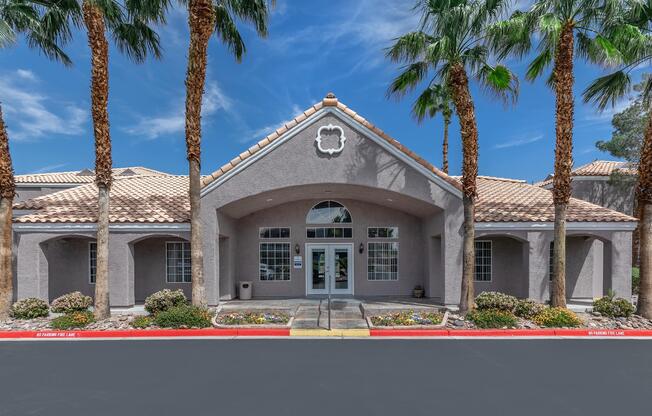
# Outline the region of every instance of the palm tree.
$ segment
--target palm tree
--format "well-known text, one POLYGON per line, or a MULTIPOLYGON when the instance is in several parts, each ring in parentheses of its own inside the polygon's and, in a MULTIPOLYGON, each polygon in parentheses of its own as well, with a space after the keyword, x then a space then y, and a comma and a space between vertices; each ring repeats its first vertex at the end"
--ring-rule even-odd
POLYGON ((189 188, 191 224, 192 304, 204 307, 207 303, 203 271, 203 245, 200 213, 201 165, 201 111, 206 74, 208 41, 214 32, 228 48, 235 58, 239 62, 247 49, 235 23, 236 18, 252 24, 260 37, 267 36, 267 26, 269 11, 267 0, 188 0, 190 39, 186 80, 186 123, 185 127, 187 154, 189 165, 189 188))
POLYGON ((94 314, 97 319, 103 319, 110 316, 108 259, 109 243, 109 196, 112 183, 112 161, 108 111, 107 111, 109 87, 108 78, 108 49, 107 32, 111 35, 118 49, 132 60, 138 63, 143 62, 149 53, 158 58, 161 54, 158 35, 147 25, 153 20, 163 20, 162 11, 153 8, 159 4, 154 1, 129 1, 119 2, 115 0, 50 0, 50 20, 57 22, 66 29, 62 31, 69 35, 71 24, 86 29, 88 42, 91 53, 91 109, 95 142, 95 182, 98 188, 97 249, 97 267, 95 287, 94 314))
POLYGON ((476 183, 478 168, 478 132, 474 105, 469 86, 469 75, 475 77, 481 85, 504 100, 516 99, 518 88, 517 78, 503 65, 489 65, 490 50, 484 41, 492 24, 507 10, 509 1, 491 0, 450 1, 446 0, 420 0, 415 9, 421 12, 421 22, 418 30, 399 37, 387 52, 387 57, 393 61, 405 64, 401 73, 391 84, 390 93, 403 94, 413 90, 431 73, 430 83, 449 90, 459 120, 462 139, 463 155, 462 181, 464 213, 463 272, 462 280, 460 309, 464 312, 474 309, 474 291, 473 284, 475 260, 474 239, 474 206, 477 195, 476 183))
POLYGON ((553 279, 551 287, 551 302, 553 306, 566 307, 566 213, 571 194, 571 184, 574 99, 573 95, 574 73, 574 63, 576 56, 593 62, 598 54, 611 52, 613 46, 600 31, 604 23, 618 13, 617 1, 603 0, 537 0, 527 12, 516 12, 507 20, 496 24, 490 33, 491 43, 501 59, 510 54, 522 57, 532 49, 532 38, 537 39, 537 55, 529 65, 526 74, 526 79, 532 81, 541 76, 552 63, 553 67, 548 83, 554 88, 556 99, 556 140, 553 185, 553 198, 555 210, 553 262, 553 279))
MULTIPOLYGON (((609 40, 615 48, 612 53, 599 55, 603 64, 611 66, 618 62, 618 69, 593 81, 582 94, 586 102, 595 102, 600 110, 614 104, 633 89, 631 71, 643 64, 652 63, 652 17, 651 8, 643 8, 641 3, 632 1, 627 3, 628 7, 623 19, 607 28, 609 40)), ((652 320, 652 78, 646 76, 643 80, 642 97, 643 105, 648 109, 647 121, 643 137, 643 142, 638 163, 638 176, 636 190, 636 203, 639 220, 638 232, 640 252, 640 285, 637 309, 637 313, 652 320)))
MULTIPOLYGON (((69 58, 60 48, 58 42, 62 40, 57 28, 52 26, 53 22, 43 19, 45 10, 42 2, 35 2, 23 0, 0 0, 0 48, 13 44, 17 34, 24 34, 29 46, 37 48, 49 58, 60 61, 68 66, 71 62, 69 58)), ((13 243, 12 218, 13 214, 12 207, 15 194, 15 184, 13 166, 9 146, 8 135, 0 107, 0 320, 7 317, 10 310, 13 294, 12 250, 13 243)))
MULTIPOLYGON (((444 126, 442 149, 442 170, 448 175, 448 132, 451 121, 453 111, 452 109, 453 105, 452 98, 448 89, 442 85, 436 84, 432 84, 427 87, 417 99, 413 105, 412 110, 412 114, 420 125, 426 117, 433 118, 440 112, 443 118, 444 126)), ((400 91, 394 89, 400 87, 406 88, 406 85, 391 85, 389 91, 389 95, 401 94, 400 91)))

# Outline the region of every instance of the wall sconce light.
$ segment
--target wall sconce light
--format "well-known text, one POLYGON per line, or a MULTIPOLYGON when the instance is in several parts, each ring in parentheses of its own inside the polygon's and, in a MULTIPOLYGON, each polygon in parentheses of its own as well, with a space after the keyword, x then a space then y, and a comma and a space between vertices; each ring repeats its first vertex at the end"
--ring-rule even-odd
POLYGON ((364 244, 362 243, 360 243, 359 248, 359 252, 360 254, 364 253, 364 244))
POLYGON ((295 254, 298 254, 296 255, 300 254, 300 247, 298 243, 296 245, 295 243, 294 251, 295 249, 295 254))

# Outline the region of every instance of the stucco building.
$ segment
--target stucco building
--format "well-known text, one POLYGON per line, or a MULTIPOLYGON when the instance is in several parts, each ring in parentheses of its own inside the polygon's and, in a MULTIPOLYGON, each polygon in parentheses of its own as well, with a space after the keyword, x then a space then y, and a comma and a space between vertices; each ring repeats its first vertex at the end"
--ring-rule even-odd
MULTIPOLYGON (((318 296, 329 292, 343 296, 409 296, 416 285, 423 286, 426 295, 446 305, 459 303, 462 266, 462 194, 459 178, 446 175, 330 95, 202 180, 202 207, 204 268, 209 305, 236 296, 239 281, 252 281, 254 297, 293 297, 318 296)), ((181 288, 190 296, 190 269, 187 177, 144 172, 116 177, 111 197, 110 274, 111 305, 130 307, 161 288, 181 288)), ((550 261, 554 211, 550 191, 516 180, 480 176, 476 216, 476 291, 497 290, 543 301, 549 297, 550 261)), ((94 183, 89 183, 17 203, 14 227, 16 262, 16 296, 50 299, 75 289, 93 295, 96 205, 97 192, 94 183)), ((567 295, 573 300, 590 300, 612 289, 622 296, 630 296, 631 233, 637 223, 633 217, 574 198, 568 210, 568 264, 567 295)))

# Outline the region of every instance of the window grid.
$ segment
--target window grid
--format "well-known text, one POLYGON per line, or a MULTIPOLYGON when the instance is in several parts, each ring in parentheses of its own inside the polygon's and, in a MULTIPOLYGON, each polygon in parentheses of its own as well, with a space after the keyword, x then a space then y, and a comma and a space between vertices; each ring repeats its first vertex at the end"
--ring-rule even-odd
POLYGON ((491 241, 475 241, 475 267, 474 280, 481 282, 490 282, 492 275, 492 245, 491 241))
POLYGON ((399 246, 397 242, 368 242, 368 280, 381 281, 393 281, 398 280, 398 266, 399 246))
POLYGON ((352 238, 352 228, 346 227, 310 227, 306 229, 306 236, 308 239, 317 238, 352 238))
POLYGON ((260 264, 259 279, 262 281, 290 281, 290 243, 260 243, 260 248, 259 252, 260 258, 260 264))
POLYGON ((96 280, 97 266, 97 243, 91 242, 89 245, 89 283, 95 284, 96 280))
POLYGON ((181 241, 177 242, 166 242, 166 279, 167 283, 191 283, 191 258, 190 243, 181 241))
POLYGON ((286 238, 290 238, 290 227, 261 227, 259 230, 259 235, 261 239, 271 239, 286 238))
POLYGON ((368 227, 368 238, 388 238, 393 239, 399 237, 399 231, 398 227, 368 227))
POLYGON ((321 224, 344 223, 352 223, 351 215, 347 208, 338 202, 334 201, 322 201, 311 208, 307 215, 306 220, 306 224, 321 224))

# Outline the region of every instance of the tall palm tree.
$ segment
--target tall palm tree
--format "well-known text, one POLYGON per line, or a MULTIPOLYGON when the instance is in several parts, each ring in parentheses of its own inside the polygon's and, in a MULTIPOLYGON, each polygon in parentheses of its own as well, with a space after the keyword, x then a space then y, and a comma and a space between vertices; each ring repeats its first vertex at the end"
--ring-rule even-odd
POLYGON ((387 57, 393 61, 405 64, 401 73, 390 86, 390 92, 405 93, 414 90, 430 75, 430 84, 448 88, 458 117, 462 137, 463 155, 462 181, 463 193, 464 217, 463 268, 460 308, 463 312, 474 309, 474 290, 473 283, 475 263, 474 234, 474 209, 477 192, 476 182, 478 169, 478 133, 474 105, 469 86, 469 75, 474 76, 481 85, 504 100, 515 100, 518 92, 518 81, 506 66, 500 64, 492 66, 489 62, 490 49, 485 42, 489 29, 507 10, 510 2, 497 0, 472 0, 464 1, 434 0, 419 0, 415 9, 421 13, 421 22, 418 30, 399 37, 387 53, 387 57))
POLYGON ((97 267, 95 287, 94 314, 97 319, 104 319, 110 315, 108 262, 110 189, 112 184, 112 161, 108 109, 107 111, 109 86, 108 73, 108 46, 107 33, 111 35, 118 50, 137 63, 143 62, 149 53, 160 58, 161 52, 158 36, 148 24, 156 17, 163 19, 161 13, 154 13, 151 8, 158 3, 154 1, 116 0, 49 0, 51 4, 49 8, 50 18, 66 28, 64 32, 70 34, 70 27, 74 25, 86 30, 88 43, 91 53, 91 110, 95 143, 95 182, 98 188, 97 249, 97 267))
MULTIPOLYGON (((448 175, 448 133, 453 111, 453 104, 450 92, 445 86, 437 84, 432 84, 427 87, 417 99, 414 103, 412 109, 412 114, 420 125, 426 117, 433 118, 440 113, 442 114, 444 126, 442 148, 442 170, 448 175)), ((395 87, 401 87, 406 88, 406 85, 391 85, 389 91, 389 95, 403 94, 399 91, 395 90, 395 87)))
MULTIPOLYGON (((616 62, 620 66, 610 74, 598 78, 587 87, 583 94, 584 100, 588 102, 595 102, 600 110, 614 104, 633 89, 631 71, 643 64, 650 64, 652 60, 652 7, 636 1, 626 2, 628 6, 621 21, 617 21, 607 29, 609 39, 616 49, 610 54, 600 54, 600 60, 606 65, 613 66, 616 62)), ((652 320, 652 78, 647 77, 643 79, 642 101, 648 112, 647 119, 638 166, 638 176, 636 190, 636 203, 639 220, 638 232, 640 252, 640 284, 637 313, 652 320)))
POLYGON ((526 74, 526 79, 532 81, 541 76, 550 65, 554 66, 548 82, 554 88, 556 100, 556 140, 553 185, 553 198, 555 210, 553 262, 553 280, 551 286, 551 302, 553 306, 566 307, 566 213, 571 194, 571 176, 572 164, 574 98, 573 94, 574 76, 574 64, 576 57, 593 62, 596 55, 602 53, 609 53, 614 48, 601 32, 604 22, 609 20, 618 10, 618 1, 608 0, 536 0, 528 11, 515 13, 507 20, 495 25, 490 34, 491 43, 501 59, 512 53, 521 58, 532 50, 532 39, 535 38, 537 43, 537 55, 529 65, 526 74))
POLYGON ((201 168, 201 111, 206 74, 208 41, 214 32, 227 47, 235 58, 239 62, 247 49, 236 25, 236 19, 252 24, 260 37, 267 36, 267 26, 269 11, 267 0, 188 0, 190 39, 186 80, 186 118, 185 127, 187 154, 189 165, 189 188, 191 224, 192 304, 202 306, 207 304, 203 271, 203 248, 200 212, 201 168))
MULTIPOLYGON (((37 48, 49 58, 60 61, 67 65, 71 63, 69 58, 60 48, 58 43, 63 40, 56 27, 51 26, 54 22, 43 19, 47 10, 42 2, 35 2, 24 0, 0 0, 0 48, 8 46, 15 42, 17 34, 24 34, 29 46, 37 48)), ((0 319, 5 319, 9 313, 13 296, 12 250, 13 243, 12 220, 13 213, 12 208, 15 193, 15 181, 7 131, 0 106, 0 319)))

